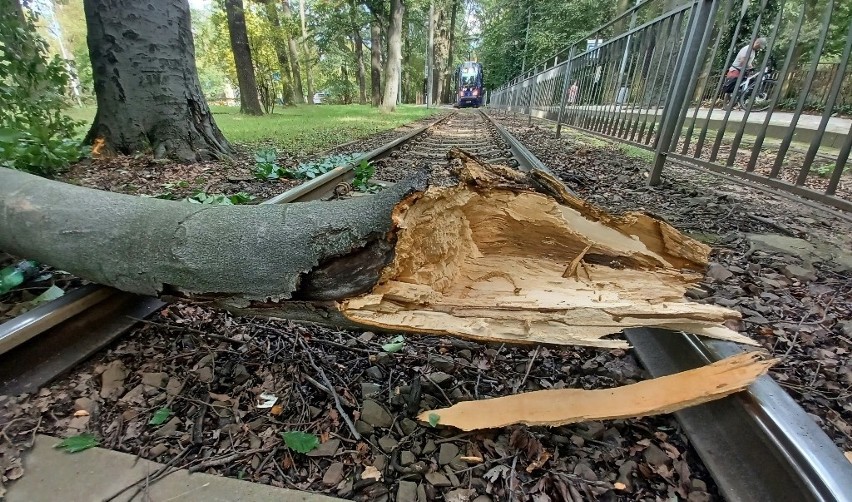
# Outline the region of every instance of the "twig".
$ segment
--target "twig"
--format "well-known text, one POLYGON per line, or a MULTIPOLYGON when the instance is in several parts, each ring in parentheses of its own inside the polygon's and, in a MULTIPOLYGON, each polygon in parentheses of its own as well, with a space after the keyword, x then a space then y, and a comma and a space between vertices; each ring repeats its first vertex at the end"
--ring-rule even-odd
POLYGON ((342 406, 341 400, 334 387, 326 375, 323 369, 316 364, 310 350, 305 343, 300 335, 296 335, 298 343, 303 349, 308 356, 309 362, 321 377, 335 402, 335 405, 339 413, 344 420, 353 436, 357 439, 361 439, 361 436, 356 429, 351 419, 342 406))
POLYGON ((509 496, 508 501, 514 501, 515 488, 516 470, 516 466, 518 458, 518 455, 516 454, 513 459, 511 467, 511 472, 508 480, 509 484, 509 496))
POLYGON ((268 451, 264 448, 258 448, 235 453, 222 457, 214 458, 189 467, 188 470, 191 474, 212 467, 220 466, 231 462, 241 457, 268 451))
MULTIPOLYGON (((164 477, 163 473, 170 468, 192 448, 191 444, 185 448, 182 452, 173 458, 154 473, 153 478, 153 483, 164 477)), ((110 502, 129 490, 143 482, 150 482, 152 478, 148 473, 146 476, 136 481, 109 497, 102 500, 102 502, 110 502)), ((135 497, 139 490, 129 499, 130 500, 135 497)), ((172 473, 169 472, 167 475, 172 473)))
POLYGON ((454 402, 452 402, 444 391, 434 380, 421 370, 421 374, 436 388, 438 389, 446 401, 448 405, 452 406, 454 402))
POLYGON ((207 332, 187 326, 174 325, 142 319, 131 316, 126 316, 129 318, 137 322, 164 328, 168 330, 181 330, 216 340, 242 345, 249 343, 245 341, 233 339, 229 337, 207 332))
POLYGON ((522 379, 519 383, 514 386, 513 393, 517 394, 519 390, 525 383, 528 377, 535 360, 539 353, 540 346, 537 346, 528 364, 524 375, 522 379))

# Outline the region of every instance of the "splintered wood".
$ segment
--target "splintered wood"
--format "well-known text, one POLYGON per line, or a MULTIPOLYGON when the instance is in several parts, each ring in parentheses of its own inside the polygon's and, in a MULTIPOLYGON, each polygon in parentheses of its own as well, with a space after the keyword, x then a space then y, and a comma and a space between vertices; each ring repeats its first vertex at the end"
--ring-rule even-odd
POLYGON ((742 390, 768 369, 776 360, 761 360, 757 353, 742 353, 700 368, 616 388, 591 390, 567 389, 538 391, 498 398, 464 402, 443 409, 424 411, 417 419, 427 422, 436 415, 439 424, 458 428, 466 431, 518 424, 556 426, 592 420, 623 419, 671 412, 720 398, 742 390))
POLYGON ((589 206, 563 189, 554 197, 518 188, 523 180, 505 168, 488 166, 462 154, 459 187, 434 187, 398 203, 393 216, 398 231, 393 262, 385 268, 377 285, 368 293, 341 303, 342 314, 357 323, 391 330, 453 335, 488 341, 563 344, 616 348, 628 347, 625 341, 604 337, 634 326, 663 327, 746 344, 755 343, 724 326, 725 321, 740 319, 739 312, 717 306, 689 302, 683 298, 687 287, 700 279, 710 248, 684 235, 666 223, 643 213, 631 213, 616 217, 589 206))

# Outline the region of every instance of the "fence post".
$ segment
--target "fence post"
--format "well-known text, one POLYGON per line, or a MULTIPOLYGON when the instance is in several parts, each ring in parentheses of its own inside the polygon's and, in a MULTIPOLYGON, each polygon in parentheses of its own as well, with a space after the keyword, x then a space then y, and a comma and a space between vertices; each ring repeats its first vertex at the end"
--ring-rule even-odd
POLYGON ((537 85, 538 75, 536 75, 532 77, 531 76, 530 95, 527 106, 528 120, 528 126, 532 125, 532 105, 535 98, 535 93, 537 85))
POLYGON ((557 118, 556 134, 556 138, 560 138, 563 118, 565 109, 568 90, 570 87, 571 74, 573 59, 575 49, 573 45, 569 51, 568 59, 566 63, 565 76, 561 93, 561 99, 560 106, 557 118))
POLYGON ((699 59, 699 54, 703 54, 706 48, 701 46, 703 41, 713 26, 713 18, 718 7, 718 0, 699 0, 693 8, 693 20, 690 24, 684 43, 682 54, 670 86, 669 98, 666 102, 662 121, 656 143, 654 165, 649 176, 648 185, 653 186, 660 184, 662 171, 670 148, 681 111, 684 106, 688 106, 687 95, 689 84, 695 72, 696 65, 699 59))

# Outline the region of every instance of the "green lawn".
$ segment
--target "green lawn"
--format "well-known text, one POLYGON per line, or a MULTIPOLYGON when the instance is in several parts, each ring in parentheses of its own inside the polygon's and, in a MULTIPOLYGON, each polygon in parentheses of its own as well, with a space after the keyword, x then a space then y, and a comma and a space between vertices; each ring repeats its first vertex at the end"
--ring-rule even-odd
MULTIPOLYGON (((436 109, 427 109, 422 106, 402 105, 393 113, 383 113, 374 107, 358 105, 322 105, 278 108, 274 114, 255 117, 240 114, 237 107, 211 106, 216 122, 228 140, 235 144, 251 147, 260 145, 271 146, 297 154, 311 154, 355 139, 398 127, 406 123, 426 117, 434 113, 436 109)), ((90 123, 95 113, 94 107, 68 109, 68 114, 74 119, 90 123)))

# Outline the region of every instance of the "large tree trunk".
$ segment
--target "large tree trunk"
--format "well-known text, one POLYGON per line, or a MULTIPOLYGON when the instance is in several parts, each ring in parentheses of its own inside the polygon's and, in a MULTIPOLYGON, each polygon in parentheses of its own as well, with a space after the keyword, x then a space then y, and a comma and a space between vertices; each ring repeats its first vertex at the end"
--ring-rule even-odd
POLYGON ((371 102, 373 106, 380 106, 382 98, 382 94, 381 75, 382 71, 381 64, 381 30, 379 18, 381 12, 373 11, 371 20, 370 29, 371 59, 371 102))
POLYGON ((359 88, 359 104, 363 105, 366 104, 366 80, 363 49, 363 40, 361 34, 361 27, 358 23, 357 16, 357 5, 354 0, 350 0, 350 17, 352 28, 352 39, 354 51, 356 75, 359 88))
POLYGON ((404 5, 403 0, 391 0, 391 5, 390 20, 388 30, 388 54, 385 69, 385 88, 381 108, 386 111, 394 111, 396 107, 401 75, 401 51, 402 21, 404 9, 404 5))
POLYGON ((240 95, 240 112, 251 115, 263 115, 259 100, 251 53, 248 40, 243 1, 239 0, 225 0, 226 13, 232 51, 235 64, 240 95))
POLYGON ((440 105, 443 101, 444 80, 449 46, 449 36, 447 26, 447 14, 445 11, 446 6, 444 2, 439 2, 435 14, 435 39, 433 55, 433 69, 434 73, 433 82, 433 93, 435 104, 440 105))
MULTIPOLYGON (((291 66, 291 70, 293 79, 293 85, 296 104, 305 104, 305 98, 300 71, 299 54, 298 47, 296 42, 288 33, 286 40, 289 52, 289 58, 291 66)), ((281 4, 285 18, 289 24, 293 19, 293 15, 289 4, 289 0, 282 0, 281 4)))
POLYGON ((266 14, 274 30, 273 37, 274 48, 285 88, 285 95, 289 95, 292 104, 298 103, 293 82, 287 51, 286 34, 283 32, 278 12, 278 8, 275 2, 269 1, 265 6, 266 14))
POLYGON ((300 10, 301 32, 301 42, 304 59, 304 64, 306 73, 307 95, 306 103, 310 105, 313 104, 313 97, 314 93, 312 75, 311 62, 310 47, 308 43, 308 39, 306 27, 306 23, 305 4, 304 0, 299 0, 300 10))
POLYGON ((167 2, 145 3, 128 0, 85 0, 84 6, 88 30, 88 41, 98 106, 94 122, 86 137, 87 143, 99 145, 100 154, 153 151, 155 157, 170 157, 188 161, 230 154, 230 147, 217 126, 201 91, 196 69, 188 0, 172 0, 167 2))

